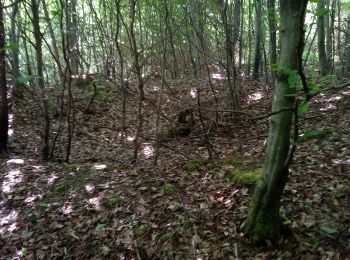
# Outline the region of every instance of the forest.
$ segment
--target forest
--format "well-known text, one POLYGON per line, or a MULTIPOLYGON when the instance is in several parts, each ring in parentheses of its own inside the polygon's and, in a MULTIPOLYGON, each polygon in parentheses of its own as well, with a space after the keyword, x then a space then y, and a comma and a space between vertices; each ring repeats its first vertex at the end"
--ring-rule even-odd
POLYGON ((40 0, 0 0, 0 259, 337 259, 350 259, 350 0, 40 0))

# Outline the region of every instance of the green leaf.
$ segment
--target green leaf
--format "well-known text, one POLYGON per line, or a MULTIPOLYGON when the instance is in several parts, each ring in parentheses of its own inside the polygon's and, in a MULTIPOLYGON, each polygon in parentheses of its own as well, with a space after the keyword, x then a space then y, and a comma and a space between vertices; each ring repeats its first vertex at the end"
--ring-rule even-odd
POLYGON ((286 94, 283 96, 288 97, 295 97, 298 95, 296 93, 292 93, 290 94, 286 94))
POLYGON ((335 195, 336 198, 339 199, 345 198, 346 194, 345 193, 341 191, 337 191, 335 195))
POLYGON ((288 83, 290 87, 295 88, 299 78, 299 76, 296 71, 293 71, 289 73, 288 76, 288 83))
POLYGON ((325 8, 321 8, 317 10, 315 14, 315 15, 319 17, 322 16, 328 15, 329 11, 329 10, 325 8))
POLYGON ((321 135, 324 135, 324 133, 318 130, 308 130, 310 131, 306 131, 303 135, 304 138, 313 138, 317 137, 321 135))
POLYGON ((299 105, 298 110, 298 116, 300 116, 307 112, 309 104, 308 101, 305 100, 299 105))
POLYGON ((314 3, 318 3, 316 4, 320 3, 320 0, 310 0, 310 2, 314 3))
POLYGON ((25 85, 33 79, 35 77, 28 75, 22 75, 21 77, 17 78, 17 83, 20 85, 25 85))
POLYGON ((98 230, 106 228, 108 225, 109 224, 97 224, 96 229, 98 229, 98 230))
POLYGON ((9 44, 5 46, 6 47, 0 49, 1 50, 6 50, 19 49, 20 45, 17 43, 9 43, 9 44))
POLYGON ((337 233, 337 229, 332 227, 326 226, 322 226, 321 228, 320 226, 320 231, 326 234, 332 235, 333 234, 337 233))

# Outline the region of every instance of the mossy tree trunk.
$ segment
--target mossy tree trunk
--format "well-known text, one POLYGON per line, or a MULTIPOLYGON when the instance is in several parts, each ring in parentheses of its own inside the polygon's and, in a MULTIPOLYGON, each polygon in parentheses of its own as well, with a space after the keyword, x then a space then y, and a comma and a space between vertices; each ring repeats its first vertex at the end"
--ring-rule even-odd
POLYGON ((276 240, 280 237, 281 223, 279 211, 280 207, 280 199, 288 177, 288 163, 293 113, 293 109, 295 104, 295 97, 296 89, 289 86, 288 81, 288 77, 289 73, 299 70, 301 56, 303 48, 303 40, 304 34, 303 27, 304 23, 305 11, 307 4, 307 0, 280 0, 281 22, 280 35, 281 47, 281 51, 278 63, 281 69, 277 72, 273 100, 272 111, 282 111, 272 116, 270 126, 267 153, 262 176, 259 180, 256 187, 246 224, 246 230, 251 240, 256 243, 262 242, 268 240, 272 241, 276 240))

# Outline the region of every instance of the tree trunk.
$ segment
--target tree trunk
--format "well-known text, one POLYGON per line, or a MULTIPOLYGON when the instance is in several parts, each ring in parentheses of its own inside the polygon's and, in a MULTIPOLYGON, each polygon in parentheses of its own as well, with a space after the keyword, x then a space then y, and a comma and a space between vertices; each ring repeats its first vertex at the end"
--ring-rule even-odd
POLYGON ((6 74, 5 47, 5 32, 3 14, 3 5, 0 1, 0 156, 7 154, 8 130, 9 125, 8 124, 8 110, 7 89, 6 74))
POLYGON ((262 5, 261 0, 256 0, 255 3, 256 14, 255 21, 255 44, 253 70, 253 79, 258 80, 259 80, 259 70, 261 59, 261 46, 262 30, 261 26, 262 12, 262 5))
MULTIPOLYGON (((275 0, 268 0, 267 4, 268 6, 268 15, 269 31, 270 51, 270 66, 272 66, 277 63, 277 48, 276 23, 277 25, 276 17, 275 0)), ((274 84, 275 80, 275 73, 272 69, 272 84, 274 84)))
POLYGON ((263 242, 267 240, 274 241, 280 237, 281 225, 281 221, 279 212, 281 195, 287 181, 290 143, 290 137, 295 99, 296 88, 290 87, 288 83, 288 74, 292 71, 298 71, 301 63, 300 61, 303 48, 303 43, 304 31, 303 31, 305 12, 307 4, 307 0, 280 0, 281 22, 280 36, 281 46, 281 52, 278 63, 282 69, 277 74, 273 100, 272 111, 282 111, 272 116, 270 126, 267 153, 262 176, 259 180, 257 184, 248 216, 245 228, 251 240, 256 243, 263 242))
POLYGON ((346 30, 345 45, 345 52, 344 50, 345 56, 344 54, 345 58, 343 64, 344 64, 343 69, 346 76, 350 76, 350 14, 347 18, 347 26, 346 30))
MULTIPOLYGON (((325 15, 321 15, 317 17, 317 22, 318 42, 319 63, 320 69, 320 73, 323 77, 329 73, 329 67, 326 49, 326 41, 325 43, 326 30, 325 21, 326 23, 325 15)), ((324 10, 325 8, 325 0, 321 0, 319 4, 318 5, 318 10, 324 10)))
POLYGON ((35 48, 37 72, 37 80, 38 86, 41 92, 42 110, 44 121, 44 127, 42 130, 42 147, 41 151, 43 160, 49 160, 49 143, 50 135, 49 137, 50 129, 50 120, 48 108, 48 102, 45 90, 43 74, 43 64, 42 41, 42 35, 40 31, 39 5, 39 1, 35 0, 31 0, 31 7, 33 16, 32 20, 33 26, 33 30, 35 41, 35 48))

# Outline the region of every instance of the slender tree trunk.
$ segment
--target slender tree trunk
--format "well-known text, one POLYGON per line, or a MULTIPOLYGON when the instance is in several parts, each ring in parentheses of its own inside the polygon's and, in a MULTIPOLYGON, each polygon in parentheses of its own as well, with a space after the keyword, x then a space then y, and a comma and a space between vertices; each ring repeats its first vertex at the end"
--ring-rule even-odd
POLYGON ((255 40, 254 55, 253 74, 253 79, 258 80, 259 80, 259 71, 261 60, 261 47, 262 29, 262 25, 261 27, 262 21, 262 5, 261 0, 255 0, 255 8, 256 12, 255 21, 255 40))
POLYGON ((345 41, 345 49, 344 53, 345 55, 343 65, 344 63, 343 69, 346 76, 350 76, 350 14, 347 18, 346 34, 345 41))
POLYGON ((48 102, 45 89, 43 74, 43 64, 42 41, 42 35, 40 31, 39 5, 39 0, 31 0, 31 7, 33 16, 32 20, 33 26, 33 30, 35 41, 35 49, 37 72, 37 83, 41 93, 42 106, 42 110, 44 121, 44 126, 42 130, 42 146, 41 153, 44 160, 49 160, 49 150, 50 128, 50 120, 48 108, 48 102))
MULTIPOLYGON (((320 73, 323 77, 329 73, 329 67, 326 49, 326 44, 325 40, 326 32, 326 28, 325 24, 326 22, 325 15, 321 15, 317 17, 317 22, 318 42, 318 47, 319 61, 320 73)), ((318 9, 320 10, 324 10, 326 5, 325 4, 325 0, 321 0, 319 4, 318 5, 318 9)))
POLYGON ((7 154, 8 132, 8 110, 7 89, 6 72, 5 49, 5 32, 3 15, 4 11, 2 1, 0 1, 0 156, 3 156, 7 154))
POLYGON ((272 111, 282 111, 272 116, 270 126, 266 158, 262 175, 257 184, 246 223, 246 229, 252 241, 257 243, 267 241, 265 240, 275 241, 280 237, 281 225, 280 212, 279 214, 281 196, 284 188, 287 181, 288 173, 290 142, 293 114, 295 103, 295 98, 296 88, 289 87, 288 80, 288 75, 289 71, 299 71, 300 68, 303 45, 304 30, 303 32, 305 12, 307 4, 307 0, 280 0, 281 20, 280 36, 281 44, 281 53, 279 59, 279 64, 283 69, 277 73, 273 100, 272 111))
MULTIPOLYGON (((268 13, 269 34, 270 48, 270 66, 272 66, 277 63, 277 38, 276 34, 277 28, 276 30, 277 25, 277 21, 275 4, 275 0, 269 0, 267 1, 268 13)), ((271 70, 272 76, 272 84, 274 84, 275 80, 275 71, 271 70)))

